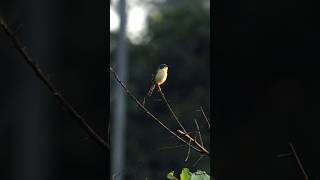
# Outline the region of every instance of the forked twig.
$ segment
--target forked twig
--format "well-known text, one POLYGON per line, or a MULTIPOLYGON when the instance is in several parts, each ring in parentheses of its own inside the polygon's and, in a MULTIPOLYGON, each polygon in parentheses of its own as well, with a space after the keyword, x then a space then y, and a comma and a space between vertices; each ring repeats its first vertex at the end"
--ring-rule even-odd
POLYGON ((0 25, 6 34, 11 40, 14 46, 17 50, 23 57, 23 58, 28 65, 32 68, 36 75, 48 88, 52 93, 54 97, 56 97, 61 104, 61 105, 65 107, 68 112, 79 121, 79 122, 84 128, 87 132, 92 138, 94 140, 104 147, 105 148, 109 149, 110 148, 109 144, 104 141, 89 125, 86 121, 74 108, 58 91, 40 68, 35 62, 29 55, 20 40, 16 37, 14 33, 8 26, 4 21, 2 17, 0 15, 0 25))
MULTIPOLYGON (((129 90, 119 78, 117 74, 112 67, 110 67, 110 71, 112 72, 114 76, 116 81, 119 83, 126 93, 138 106, 139 107, 149 116, 153 119, 159 124, 167 131, 173 135, 183 143, 188 145, 188 142, 175 133, 169 128, 164 124, 149 111, 146 107, 141 104, 138 100, 129 90)), ((202 148, 197 145, 196 145, 197 147, 196 147, 192 145, 189 146, 198 152, 203 153, 207 155, 209 155, 209 152, 205 149, 202 148)))

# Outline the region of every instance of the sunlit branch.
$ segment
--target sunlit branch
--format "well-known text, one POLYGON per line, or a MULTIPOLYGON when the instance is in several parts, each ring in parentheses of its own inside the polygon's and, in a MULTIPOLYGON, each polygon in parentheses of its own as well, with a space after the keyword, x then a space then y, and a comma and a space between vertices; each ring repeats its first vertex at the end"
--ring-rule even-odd
MULTIPOLYGON (((119 83, 126 93, 138 106, 140 108, 150 117, 163 127, 163 128, 178 139, 185 144, 189 144, 188 142, 175 133, 169 128, 164 124, 149 111, 146 107, 141 104, 138 100, 129 90, 119 78, 117 74, 112 67, 110 67, 110 71, 112 72, 114 76, 116 81, 119 83)), ((199 152, 204 154, 209 155, 209 152, 199 144, 196 144, 196 146, 190 145, 190 147, 199 152)), ((190 139, 189 137, 188 139, 190 139)))

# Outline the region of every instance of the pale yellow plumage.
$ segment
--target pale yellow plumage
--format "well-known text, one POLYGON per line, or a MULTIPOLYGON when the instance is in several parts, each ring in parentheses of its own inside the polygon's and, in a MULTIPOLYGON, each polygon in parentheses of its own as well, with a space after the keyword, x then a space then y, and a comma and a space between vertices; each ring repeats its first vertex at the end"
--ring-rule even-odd
POLYGON ((160 89, 160 85, 161 85, 166 81, 168 72, 168 66, 166 65, 165 64, 163 68, 159 68, 155 76, 154 75, 153 84, 147 94, 147 96, 151 96, 152 93, 156 86, 157 85, 160 89))
POLYGON ((163 69, 159 69, 156 75, 155 76, 154 80, 156 84, 157 83, 159 85, 163 84, 166 80, 167 79, 167 75, 168 67, 164 67, 163 69))

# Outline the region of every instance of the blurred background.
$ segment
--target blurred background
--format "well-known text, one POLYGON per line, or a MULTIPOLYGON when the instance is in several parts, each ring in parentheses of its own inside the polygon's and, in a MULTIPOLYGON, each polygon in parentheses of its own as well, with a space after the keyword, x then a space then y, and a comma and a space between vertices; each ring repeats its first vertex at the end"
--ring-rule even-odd
MULTIPOLYGON (((205 146, 210 150, 210 132, 200 110, 201 105, 209 118, 210 108, 210 0, 200 0, 196 1, 188 0, 181 1, 177 0, 160 0, 154 1, 144 0, 110 1, 110 50, 111 60, 110 64, 118 73, 120 77, 135 96, 141 101, 151 85, 152 75, 157 69, 160 64, 165 63, 170 65, 168 79, 162 86, 162 89, 175 112, 182 123, 188 131, 196 131, 195 118, 202 127, 202 134, 205 146), (128 17, 123 20, 127 21, 124 34, 121 23, 123 16, 128 17), (122 11, 124 6, 125 5, 127 11, 122 11)), ((185 162, 188 151, 187 147, 173 148, 182 144, 173 137, 152 119, 148 118, 140 108, 130 99, 125 95, 111 74, 110 81, 111 132, 112 158, 112 169, 111 173, 119 178, 128 179, 165 179, 168 172, 173 170, 179 173, 183 167, 188 167, 192 172, 199 169, 210 172, 210 159, 204 156, 196 165, 200 155, 192 150, 189 160, 185 162), (125 116, 119 114, 125 113, 125 116)), ((146 107, 167 125, 175 130, 179 128, 166 106, 162 101, 158 93, 154 93, 146 102, 146 107)))
MULTIPOLYGON (((108 153, 88 137, 85 131, 69 113, 65 111, 47 88, 38 78, 13 47, 11 42, 4 33, 0 30, 0 135, 0 180, 32 180, 107 179, 109 168, 108 153)), ((103 138, 107 140, 108 96, 107 61, 108 57, 107 48, 107 1, 97 1, 93 2, 79 0, 75 1, 53 0, 30 0, 26 1, 14 0, 0 0, 0 14, 12 29, 21 29, 16 34, 22 41, 30 55, 48 75, 57 88, 74 107, 103 138)))

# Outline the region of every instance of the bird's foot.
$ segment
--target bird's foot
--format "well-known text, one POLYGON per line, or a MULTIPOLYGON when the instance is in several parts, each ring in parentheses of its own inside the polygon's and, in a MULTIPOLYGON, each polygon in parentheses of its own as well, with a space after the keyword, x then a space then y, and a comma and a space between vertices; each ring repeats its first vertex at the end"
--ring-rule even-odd
POLYGON ((159 91, 161 91, 160 85, 157 84, 156 86, 156 90, 159 91))

